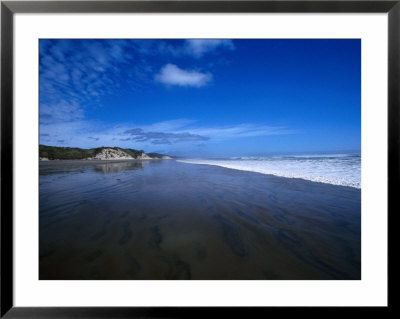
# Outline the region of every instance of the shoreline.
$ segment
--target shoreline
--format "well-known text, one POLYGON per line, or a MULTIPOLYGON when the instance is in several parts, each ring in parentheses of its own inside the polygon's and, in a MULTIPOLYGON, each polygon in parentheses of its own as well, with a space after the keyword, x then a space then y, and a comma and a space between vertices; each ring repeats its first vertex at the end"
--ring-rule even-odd
POLYGON ((71 166, 88 165, 113 164, 135 162, 160 161, 169 160, 167 161, 175 162, 180 164, 196 166, 203 166, 230 171, 234 171, 239 172, 243 174, 255 174, 260 176, 264 176, 268 178, 275 178, 285 180, 288 182, 293 181, 293 182, 308 183, 319 185, 337 187, 348 188, 353 190, 357 190, 361 192, 361 188, 351 186, 343 185, 333 184, 326 182, 315 181, 302 178, 294 177, 288 177, 271 174, 269 174, 253 171, 226 167, 217 165, 209 164, 197 164, 184 162, 173 158, 169 159, 155 158, 151 158, 149 159, 118 159, 96 160, 86 160, 82 159, 66 160, 39 160, 39 166, 62 166, 64 165, 71 166))
POLYGON ((352 186, 336 184, 326 182, 316 181, 311 180, 299 177, 289 177, 277 175, 270 173, 264 173, 255 171, 247 170, 236 168, 232 168, 213 164, 199 163, 190 163, 179 160, 175 160, 181 164, 207 166, 216 167, 222 169, 231 170, 235 171, 242 172, 264 176, 288 180, 293 180, 302 182, 319 184, 332 186, 337 187, 341 187, 353 189, 361 191, 361 186, 360 188, 352 186))
POLYGON ((232 167, 225 166, 213 163, 186 162, 185 160, 179 160, 181 159, 175 161, 183 164, 198 165, 217 167, 226 169, 238 171, 259 174, 266 176, 271 176, 292 180, 292 179, 296 180, 300 180, 315 183, 321 184, 325 184, 333 186, 348 187, 354 189, 360 190, 360 192, 362 188, 360 183, 360 187, 349 185, 345 185, 337 183, 334 183, 326 181, 315 180, 309 179, 302 177, 294 177, 296 176, 291 177, 272 173, 267 173, 255 170, 232 167))

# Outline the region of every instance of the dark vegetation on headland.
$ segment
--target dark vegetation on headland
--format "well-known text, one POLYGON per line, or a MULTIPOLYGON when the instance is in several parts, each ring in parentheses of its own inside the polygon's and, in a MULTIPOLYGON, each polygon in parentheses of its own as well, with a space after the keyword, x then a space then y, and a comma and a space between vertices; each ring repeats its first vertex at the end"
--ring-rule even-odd
POLYGON ((161 158, 165 156, 169 156, 171 157, 173 156, 158 153, 152 152, 150 153, 146 153, 149 157, 154 158, 161 158))
POLYGON ((105 149, 111 149, 123 151, 134 158, 137 158, 145 154, 152 158, 161 158, 166 155, 155 153, 146 153, 142 150, 138 150, 126 148, 112 147, 104 147, 104 146, 96 148, 86 149, 78 148, 62 147, 39 145, 39 158, 46 158, 50 160, 64 160, 81 159, 85 159, 94 157, 105 149))

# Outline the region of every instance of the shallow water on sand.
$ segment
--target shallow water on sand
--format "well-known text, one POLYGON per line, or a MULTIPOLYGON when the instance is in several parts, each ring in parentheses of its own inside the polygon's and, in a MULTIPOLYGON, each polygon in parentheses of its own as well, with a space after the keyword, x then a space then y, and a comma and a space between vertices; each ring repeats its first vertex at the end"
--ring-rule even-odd
POLYGON ((83 161, 56 161, 40 163, 39 261, 39 279, 279 279, 361 279, 361 190, 353 188, 312 182, 299 179, 290 179, 214 166, 179 163, 173 160, 99 162, 83 161))

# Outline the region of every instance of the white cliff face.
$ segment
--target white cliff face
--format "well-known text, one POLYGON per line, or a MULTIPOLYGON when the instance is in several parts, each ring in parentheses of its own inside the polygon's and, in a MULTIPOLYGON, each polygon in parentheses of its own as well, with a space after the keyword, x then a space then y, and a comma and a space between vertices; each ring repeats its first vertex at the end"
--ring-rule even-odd
POLYGON ((134 159, 134 158, 125 152, 119 149, 108 148, 104 148, 103 150, 94 157, 90 159, 97 160, 111 160, 130 159, 134 159))

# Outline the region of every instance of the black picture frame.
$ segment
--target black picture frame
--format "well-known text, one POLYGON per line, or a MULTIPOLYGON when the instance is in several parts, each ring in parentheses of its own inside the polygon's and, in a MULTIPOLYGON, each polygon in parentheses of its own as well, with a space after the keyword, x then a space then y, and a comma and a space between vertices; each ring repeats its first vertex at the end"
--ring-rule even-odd
MULTIPOLYGON (((263 315, 278 310, 280 315, 291 313, 300 315, 306 311, 322 310, 326 311, 328 307, 284 307, 242 307, 236 308, 214 307, 66 307, 14 307, 13 300, 13 103, 13 18, 15 13, 93 13, 144 12, 177 13, 247 12, 294 13, 304 12, 323 13, 388 13, 388 134, 388 219, 395 214, 399 187, 400 98, 400 1, 373 1, 367 0, 345 1, 316 1, 312 0, 304 1, 260 0, 262 1, 1 1, 1 276, 0 317, 11 318, 150 318, 204 317, 208 315, 223 316, 228 312, 245 317, 253 317, 255 311, 263 315)), ((392 295, 389 288, 388 307, 376 307, 373 312, 389 311, 392 307, 392 295)), ((351 314, 362 309, 357 307, 346 307, 346 313, 351 314)), ((388 222, 388 246, 390 251, 390 235, 393 233, 388 222)), ((341 307, 329 307, 329 312, 336 313, 341 307)), ((388 266, 391 260, 388 252, 388 266)), ((362 308, 370 312, 372 308, 362 308)), ((388 278, 388 288, 390 283, 388 278)))

